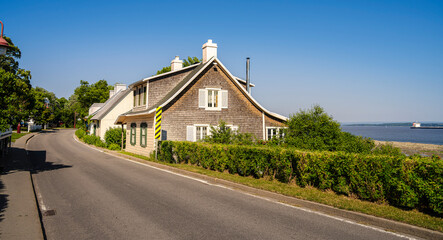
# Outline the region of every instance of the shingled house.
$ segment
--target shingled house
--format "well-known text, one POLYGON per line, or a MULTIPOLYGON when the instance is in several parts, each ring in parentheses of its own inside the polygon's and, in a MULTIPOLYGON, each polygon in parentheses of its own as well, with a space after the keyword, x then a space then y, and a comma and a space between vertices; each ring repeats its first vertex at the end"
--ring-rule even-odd
POLYGON ((162 139, 178 141, 197 141, 210 134, 210 126, 215 126, 223 119, 231 128, 240 132, 246 132, 254 134, 257 138, 265 140, 270 138, 277 133, 279 128, 284 127, 287 118, 267 110, 260 105, 246 90, 246 81, 232 75, 217 57, 217 45, 209 40, 202 46, 203 54, 203 62, 186 67, 182 67, 182 61, 177 56, 171 63, 171 71, 140 80, 129 86, 133 93, 133 109, 117 117, 115 124, 127 124, 126 151, 147 156, 154 149, 155 143, 154 138, 155 112, 157 107, 162 107, 162 139))

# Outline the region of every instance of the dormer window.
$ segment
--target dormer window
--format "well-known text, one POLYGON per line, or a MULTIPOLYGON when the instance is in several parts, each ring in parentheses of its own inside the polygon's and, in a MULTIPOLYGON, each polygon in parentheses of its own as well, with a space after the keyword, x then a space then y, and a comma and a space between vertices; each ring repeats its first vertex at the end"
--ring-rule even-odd
POLYGON ((147 87, 145 86, 137 86, 139 87, 135 87, 133 91, 133 107, 141 106, 145 106, 147 102, 147 87))
POLYGON ((200 108, 204 108, 207 110, 220 110, 223 108, 228 108, 228 91, 226 90, 222 90, 218 88, 207 88, 205 89, 199 89, 199 106, 200 108))

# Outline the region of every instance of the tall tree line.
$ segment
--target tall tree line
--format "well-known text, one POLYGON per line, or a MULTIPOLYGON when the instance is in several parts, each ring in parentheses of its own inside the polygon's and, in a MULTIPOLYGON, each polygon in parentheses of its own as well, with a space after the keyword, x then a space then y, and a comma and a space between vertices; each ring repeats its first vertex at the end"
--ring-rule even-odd
POLYGON ((0 131, 17 126, 20 122, 32 119, 38 124, 48 124, 54 126, 63 126, 72 127, 77 119, 80 119, 79 123, 82 123, 84 118, 87 117, 89 107, 94 103, 104 103, 109 97, 109 91, 114 88, 108 85, 107 80, 100 80, 93 84, 90 84, 86 81, 81 80, 80 85, 75 89, 73 94, 67 99, 63 97, 58 99, 55 94, 40 87, 32 87, 31 82, 31 72, 20 68, 18 60, 21 58, 21 52, 19 48, 13 44, 10 38, 4 36, 4 39, 9 43, 10 47, 7 51, 6 55, 0 55, 0 131))

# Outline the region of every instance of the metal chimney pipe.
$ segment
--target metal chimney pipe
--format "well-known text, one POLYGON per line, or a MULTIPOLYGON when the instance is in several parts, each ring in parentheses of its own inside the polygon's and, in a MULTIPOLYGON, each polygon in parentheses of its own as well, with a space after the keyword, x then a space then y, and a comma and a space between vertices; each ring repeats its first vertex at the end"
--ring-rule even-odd
POLYGON ((248 56, 246 59, 246 90, 250 95, 250 59, 248 56))

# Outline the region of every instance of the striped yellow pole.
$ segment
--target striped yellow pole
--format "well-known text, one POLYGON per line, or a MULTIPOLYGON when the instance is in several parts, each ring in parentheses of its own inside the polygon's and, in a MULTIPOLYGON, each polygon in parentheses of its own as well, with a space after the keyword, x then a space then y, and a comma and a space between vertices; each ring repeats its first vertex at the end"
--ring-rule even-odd
POLYGON ((155 133, 154 135, 156 140, 160 140, 161 134, 161 125, 162 113, 162 109, 161 107, 157 107, 155 117, 155 133))

